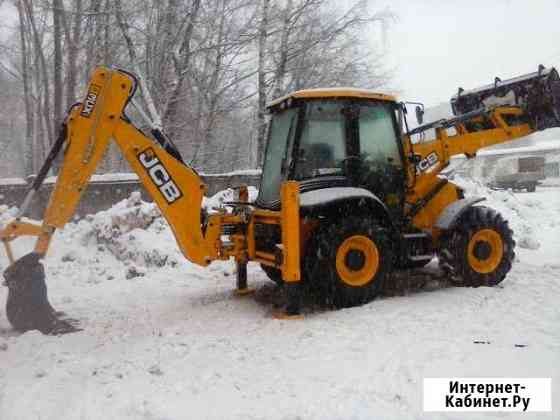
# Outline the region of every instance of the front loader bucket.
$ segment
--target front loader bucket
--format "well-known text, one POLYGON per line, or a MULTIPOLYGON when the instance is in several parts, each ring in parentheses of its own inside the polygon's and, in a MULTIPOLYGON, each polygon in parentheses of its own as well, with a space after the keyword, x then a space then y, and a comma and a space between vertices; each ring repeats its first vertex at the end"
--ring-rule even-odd
POLYGON ((12 326, 19 331, 38 330, 45 334, 61 334, 80 331, 68 321, 60 319, 48 300, 44 266, 40 263, 41 254, 32 252, 19 259, 8 267, 4 273, 5 283, 9 290, 6 308, 7 317, 12 326))
POLYGON ((556 69, 539 66, 538 71, 506 80, 496 78, 493 84, 470 90, 459 89, 458 93, 451 98, 451 105, 454 115, 458 116, 482 109, 487 109, 498 106, 519 106, 526 112, 532 126, 537 130, 542 130, 553 127, 560 127, 560 75, 556 69))

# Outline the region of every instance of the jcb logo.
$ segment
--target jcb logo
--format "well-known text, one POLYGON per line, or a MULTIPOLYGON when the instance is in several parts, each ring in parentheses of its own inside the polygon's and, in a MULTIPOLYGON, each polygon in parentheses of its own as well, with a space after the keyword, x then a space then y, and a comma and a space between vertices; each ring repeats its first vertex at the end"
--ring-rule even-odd
POLYGON ((419 162, 416 167, 416 173, 419 174, 423 172, 426 172, 435 166, 438 162, 439 161, 438 156, 435 152, 432 152, 419 162))
POLYGON ((146 170, 148 174, 163 196, 169 205, 182 197, 183 194, 171 177, 166 169, 160 161, 152 148, 149 148, 139 154, 138 158, 140 162, 146 170))
POLYGON ((82 110, 80 114, 82 116, 88 118, 90 117, 94 109, 95 105, 97 101, 100 90, 100 87, 92 84, 84 101, 82 110))

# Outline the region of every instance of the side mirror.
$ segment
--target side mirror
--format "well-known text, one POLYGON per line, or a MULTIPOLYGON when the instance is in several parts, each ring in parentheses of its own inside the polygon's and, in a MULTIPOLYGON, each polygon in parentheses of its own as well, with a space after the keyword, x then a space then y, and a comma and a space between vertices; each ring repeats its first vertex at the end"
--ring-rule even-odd
POLYGON ((416 106, 415 111, 417 121, 419 125, 422 125, 424 118, 424 111, 423 107, 419 106, 416 106))

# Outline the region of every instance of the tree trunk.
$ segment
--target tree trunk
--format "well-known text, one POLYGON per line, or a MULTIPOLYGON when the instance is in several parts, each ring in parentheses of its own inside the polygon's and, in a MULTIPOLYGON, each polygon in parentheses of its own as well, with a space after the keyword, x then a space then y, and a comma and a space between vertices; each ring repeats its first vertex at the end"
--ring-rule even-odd
POLYGON ((104 25, 104 21, 105 11, 102 10, 102 2, 103 1, 99 0, 97 4, 97 13, 94 20, 95 26, 95 33, 94 46, 95 44, 94 53, 94 59, 93 66, 95 67, 103 63, 104 56, 103 51, 104 25))
POLYGON ((218 117, 218 104, 220 95, 218 87, 219 79, 223 72, 224 58, 224 47, 226 40, 224 30, 226 13, 225 9, 227 0, 222 0, 218 6, 216 16, 220 17, 215 30, 216 35, 215 44, 215 58, 213 62, 210 66, 212 70, 203 72, 205 75, 211 72, 210 80, 206 87, 205 94, 207 105, 205 122, 202 135, 194 153, 192 160, 196 161, 199 152, 204 150, 208 146, 212 144, 214 127, 218 117))
POLYGON ((112 59, 110 47, 111 39, 110 32, 111 34, 110 21, 110 16, 111 0, 106 0, 104 8, 105 15, 104 16, 104 29, 103 52, 103 60, 104 64, 108 66, 112 65, 112 59))
POLYGON ((284 82, 286 73, 288 57, 288 41, 290 21, 290 15, 292 10, 293 0, 287 0, 285 8, 283 12, 283 20, 280 45, 279 60, 275 75, 275 86, 273 94, 273 98, 277 98, 284 94, 284 82))
POLYGON ((162 126, 161 118, 156 108, 150 92, 145 83, 142 71, 139 66, 135 47, 128 31, 129 24, 124 19, 122 11, 122 5, 121 0, 116 0, 114 4, 115 8, 117 21, 126 44, 132 66, 138 78, 138 82, 150 116, 154 125, 155 126, 161 128, 162 126))
POLYGON ((62 105, 63 87, 62 83, 63 67, 62 44, 62 24, 61 20, 62 8, 62 0, 53 0, 53 31, 54 53, 54 86, 53 90, 54 126, 56 131, 60 125, 62 117, 62 105))
MULTIPOLYGON (((66 90, 66 109, 68 109, 76 102, 76 92, 75 94, 78 74, 77 63, 81 34, 82 0, 76 0, 73 2, 74 6, 73 12, 74 19, 71 25, 68 20, 63 8, 61 12, 65 35, 67 53, 66 74, 65 86, 66 90)), ((61 1, 61 7, 64 7, 63 3, 61 1)))
POLYGON ((22 78, 24 98, 25 116, 25 122, 26 124, 23 153, 25 175, 27 176, 33 174, 33 137, 34 133, 33 112, 30 84, 30 71, 28 61, 28 49, 26 37, 26 27, 23 7, 21 0, 16 3, 18 12, 21 55, 22 78))
POLYGON ((45 137, 43 121, 44 121, 43 117, 41 81, 40 68, 38 55, 35 53, 34 74, 33 78, 34 82, 33 88, 34 92, 33 93, 35 100, 35 117, 33 122, 34 126, 33 151, 33 173, 37 173, 42 163, 43 159, 46 155, 45 151, 46 149, 44 144, 45 137))
POLYGON ((54 143, 54 133, 52 127, 52 117, 50 105, 50 96, 49 81, 47 67, 42 45, 38 31, 35 23, 31 0, 23 0, 27 17, 31 27, 35 52, 38 58, 38 63, 40 66, 40 71, 42 83, 42 90, 43 104, 42 109, 44 121, 47 133, 46 142, 47 148, 54 143))
POLYGON ((257 151, 255 167, 258 167, 262 164, 263 160, 265 144, 266 126, 266 103, 267 99, 266 92, 265 65, 267 38, 268 14, 270 0, 262 0, 262 10, 261 19, 259 27, 258 46, 258 99, 257 122, 257 151))
POLYGON ((101 8, 102 0, 91 0, 90 4, 91 12, 88 16, 84 31, 84 39, 87 35, 85 53, 86 53, 85 66, 83 66, 83 79, 87 82, 94 68, 97 57, 96 49, 99 47, 96 44, 98 34, 96 22, 98 21, 101 8))
POLYGON ((158 43, 158 50, 154 57, 159 61, 154 65, 157 65, 157 78, 154 82, 159 86, 158 96, 158 103, 161 109, 165 109, 167 100, 167 95, 176 78, 173 73, 173 48, 176 42, 176 37, 179 26, 178 24, 179 8, 178 0, 168 0, 167 4, 163 13, 162 26, 158 33, 160 39, 158 43))
POLYGON ((192 7, 188 22, 182 42, 176 57, 174 58, 176 79, 175 84, 170 96, 163 118, 164 123, 168 130, 171 138, 178 138, 179 127, 181 118, 179 110, 179 106, 184 85, 185 78, 188 76, 188 69, 190 65, 191 53, 191 40, 194 29, 194 24, 200 8, 201 0, 193 0, 192 7))

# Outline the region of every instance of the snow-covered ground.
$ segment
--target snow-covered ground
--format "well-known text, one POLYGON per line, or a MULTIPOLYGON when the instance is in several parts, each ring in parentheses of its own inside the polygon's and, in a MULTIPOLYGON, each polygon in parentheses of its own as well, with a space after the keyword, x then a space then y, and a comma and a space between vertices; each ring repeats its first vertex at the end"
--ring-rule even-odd
MULTIPOLYGON (((380 298, 362 307, 336 311, 308 311, 303 321, 279 321, 270 316, 279 294, 256 265, 249 268, 250 281, 257 289, 256 295, 242 298, 232 295, 235 279, 233 263, 215 263, 205 270, 184 261, 175 247, 170 231, 149 204, 141 204, 136 196, 108 211, 69 225, 56 236, 46 263, 52 305, 79 319, 85 331, 60 337, 44 336, 34 331, 19 335, 11 330, 3 310, 0 314, 0 420, 37 419, 335 419, 560 419, 560 187, 542 187, 535 193, 492 192, 468 180, 459 180, 471 194, 491 194, 487 204, 497 208, 509 219, 516 232, 518 261, 506 280, 496 288, 455 288, 435 282, 400 295, 380 298), (552 377, 553 413, 498 413, 422 413, 422 386, 424 377, 552 377)), ((21 239, 14 247, 19 256, 30 249, 31 241, 21 239)), ((13 211, 0 207, 0 220, 8 220, 13 211)), ((0 306, 6 301, 7 289, 0 287, 0 306)), ((224 194, 206 204, 212 208, 224 194)), ((438 272, 433 261, 427 271, 438 272)), ((0 270, 8 263, 1 255, 0 270)))

